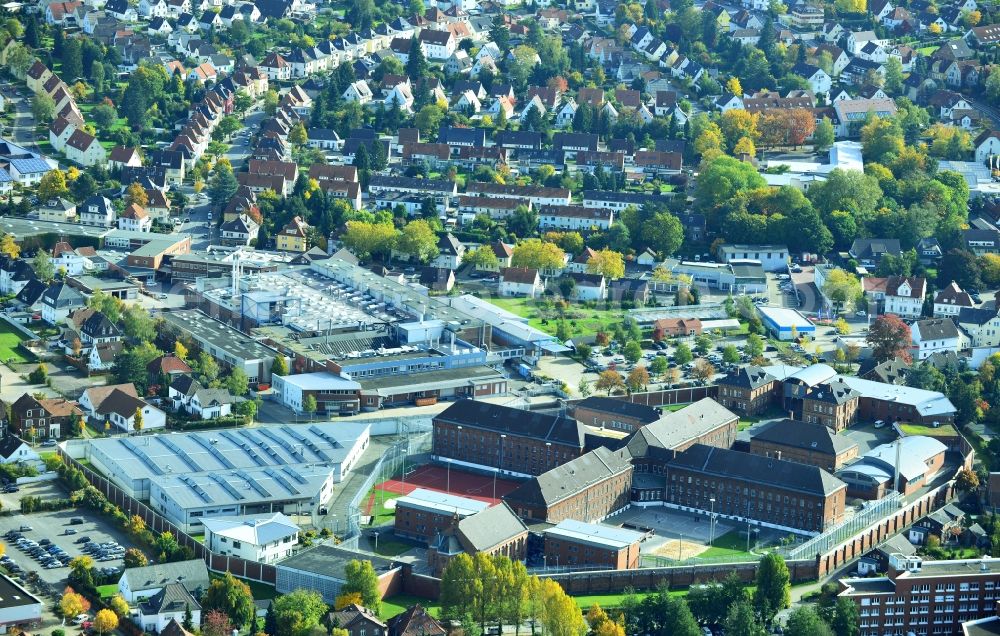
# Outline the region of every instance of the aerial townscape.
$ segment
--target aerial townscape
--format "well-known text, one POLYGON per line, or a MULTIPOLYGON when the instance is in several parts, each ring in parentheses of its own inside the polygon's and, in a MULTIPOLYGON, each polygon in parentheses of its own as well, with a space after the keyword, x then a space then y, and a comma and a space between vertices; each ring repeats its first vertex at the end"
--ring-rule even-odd
POLYGON ((1000 2, 982 0, 0 0, 0 634, 32 636, 1000 636, 1000 2))

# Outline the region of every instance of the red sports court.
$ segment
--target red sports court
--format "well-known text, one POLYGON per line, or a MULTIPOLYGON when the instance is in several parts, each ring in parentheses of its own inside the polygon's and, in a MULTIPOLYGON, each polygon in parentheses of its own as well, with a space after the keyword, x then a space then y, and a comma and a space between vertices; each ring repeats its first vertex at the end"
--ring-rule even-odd
POLYGON ((490 476, 466 472, 452 468, 450 472, 450 492, 448 488, 449 481, 447 468, 434 465, 423 465, 407 473, 404 478, 393 478, 376 485, 376 488, 389 492, 405 495, 418 488, 444 492, 494 504, 499 502, 501 497, 520 486, 519 482, 496 478, 496 498, 493 498, 494 488, 494 478, 490 476))

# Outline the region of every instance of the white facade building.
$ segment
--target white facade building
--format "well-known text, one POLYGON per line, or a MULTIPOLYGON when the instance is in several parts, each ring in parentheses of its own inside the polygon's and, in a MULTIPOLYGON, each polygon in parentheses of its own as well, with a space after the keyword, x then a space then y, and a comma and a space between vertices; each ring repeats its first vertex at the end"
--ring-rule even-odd
POLYGON ((271 515, 258 518, 232 517, 205 519, 203 523, 205 530, 205 545, 214 553, 234 556, 263 563, 272 563, 291 554, 298 541, 299 527, 286 515, 278 512, 271 515))

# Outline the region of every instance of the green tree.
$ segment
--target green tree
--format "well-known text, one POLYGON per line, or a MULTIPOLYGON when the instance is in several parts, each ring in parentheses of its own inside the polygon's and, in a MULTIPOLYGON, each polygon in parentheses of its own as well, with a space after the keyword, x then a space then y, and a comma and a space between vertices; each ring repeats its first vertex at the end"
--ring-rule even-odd
POLYGON ((747 339, 747 342, 745 350, 748 355, 752 358, 756 358, 762 356, 764 352, 764 342, 760 335, 754 334, 750 334, 747 339))
POLYGON ((401 231, 396 242, 396 250, 422 263, 428 263, 438 255, 439 251, 437 246, 438 238, 434 230, 426 219, 416 219, 406 224, 401 231))
POLYGON ((482 245, 479 247, 469 251, 463 256, 462 262, 477 269, 495 270, 499 265, 499 260, 491 245, 482 245))
POLYGON ((789 636, 834 636, 830 627, 811 606, 802 606, 794 609, 791 613, 786 624, 785 633, 789 636))
POLYGON ((680 248, 684 238, 684 227, 676 216, 665 211, 661 211, 642 224, 642 239, 644 243, 658 253, 665 255, 672 255, 680 248))
POLYGON ((414 118, 414 124, 420 131, 422 136, 430 136, 436 133, 445 114, 436 104, 427 104, 418 111, 414 118))
POLYGON ((508 50, 510 45, 510 30, 504 19, 503 13, 499 13, 494 16, 489 32, 489 39, 496 44, 502 53, 508 50))
POLYGON ((225 387, 235 396, 242 396, 246 394, 249 389, 249 378, 245 371, 240 367, 236 367, 229 373, 224 382, 225 387))
POLYGON ((639 342, 633 341, 629 341, 624 348, 623 355, 628 362, 634 364, 642 357, 642 348, 639 342))
POLYGON ((817 150, 824 150, 832 146, 835 140, 835 132, 831 121, 828 117, 824 117, 816 126, 813 136, 813 141, 814 145, 817 150))
POLYGON ((737 364, 740 360, 740 354, 736 346, 728 343, 722 350, 723 361, 729 364, 737 364))
POLYGON ((30 384, 45 384, 47 379, 47 366, 43 361, 33 370, 29 374, 27 379, 30 384))
POLYGON ((41 281, 46 282, 51 281, 55 275, 55 268, 52 259, 46 250, 40 249, 33 258, 31 264, 36 275, 41 281))
POLYGON ((62 76, 63 80, 70 84, 74 83, 77 79, 83 76, 82 52, 81 41, 77 38, 70 38, 65 42, 62 58, 63 63, 62 70, 62 76))
POLYGON ((31 111, 36 122, 42 124, 47 124, 52 120, 55 114, 55 102, 50 96, 44 93, 39 93, 32 98, 31 111))
POLYGON ((265 113, 270 116, 275 113, 279 104, 279 97, 276 91, 270 88, 265 94, 263 98, 263 106, 265 113))
POLYGON ((838 268, 829 272, 824 281, 822 291, 833 304, 836 311, 849 309, 861 294, 861 285, 857 277, 842 269, 838 268))
POLYGON ((838 597, 834 608, 834 612, 831 626, 836 636, 858 636, 860 629, 859 612, 856 604, 852 599, 844 597, 838 597))
POLYGON ((757 589, 754 594, 754 602, 758 615, 762 617, 766 624, 770 624, 777 612, 788 607, 790 603, 790 574, 783 558, 779 555, 772 552, 762 558, 759 565, 756 580, 757 589))
POLYGON ((342 594, 356 593, 360 595, 364 606, 371 610, 377 615, 381 610, 381 593, 379 587, 378 577, 370 560, 353 560, 346 565, 345 572, 346 580, 341 589, 342 594))
POLYGON ((229 201, 239 188, 239 184, 230 165, 220 162, 214 169, 214 174, 209 189, 209 196, 213 205, 217 207, 221 206, 229 201))
POLYGON ((256 608, 251 590, 248 584, 227 572, 224 577, 213 579, 201 602, 204 611, 217 610, 223 612, 232 622, 235 627, 241 628, 249 624, 256 614, 256 608))
POLYGON ((695 350, 699 356, 706 356, 712 347, 712 339, 703 333, 695 338, 695 350))
POLYGON ((315 629, 320 626, 320 621, 327 610, 327 606, 318 592, 303 589, 299 589, 277 597, 273 602, 274 621, 277 627, 275 636, 307 636, 315 629))
POLYGON ((746 600, 742 600, 729 606, 728 612, 725 618, 724 624, 727 635, 738 636, 765 636, 768 632, 760 623, 750 603, 746 600))
POLYGON ((273 375, 285 376, 289 374, 289 370, 286 358, 282 355, 277 355, 271 365, 270 372, 273 375))
POLYGON ((414 36, 411 41, 411 45, 405 68, 408 77, 415 82, 428 76, 429 65, 424 55, 420 41, 414 36))
POLYGON ((903 68, 900 59, 894 56, 890 56, 884 66, 884 89, 890 95, 895 96, 902 92, 903 84, 903 68))
POLYGON ((20 43, 14 43, 7 53, 7 63, 13 75, 20 79, 24 79, 27 71, 33 63, 33 56, 26 46, 20 43))
POLYGON ((692 352, 689 346, 684 343, 679 343, 674 351, 673 358, 674 362, 680 365, 689 363, 693 358, 692 352))
POLYGON ((311 419, 318 410, 318 405, 316 397, 313 395, 307 395, 303 401, 302 407, 304 412, 308 414, 311 419))
POLYGON ((143 342, 150 342, 154 340, 156 336, 156 325, 155 321, 148 311, 137 304, 127 306, 121 317, 123 330, 127 338, 134 343, 143 342))
POLYGON ((106 103, 101 103, 92 110, 91 115, 94 122, 101 130, 106 130, 116 121, 118 116, 113 106, 106 103))

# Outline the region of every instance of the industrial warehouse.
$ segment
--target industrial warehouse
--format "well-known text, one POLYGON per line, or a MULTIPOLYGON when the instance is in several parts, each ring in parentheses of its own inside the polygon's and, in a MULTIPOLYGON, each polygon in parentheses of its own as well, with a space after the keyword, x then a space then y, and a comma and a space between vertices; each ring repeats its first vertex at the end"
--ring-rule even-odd
POLYGON ((88 442, 86 452, 91 464, 133 497, 149 500, 152 507, 185 530, 198 527, 204 517, 279 512, 287 514, 312 514, 330 498, 334 486, 347 475, 369 445, 369 424, 341 422, 277 426, 152 436, 97 439, 88 442))

